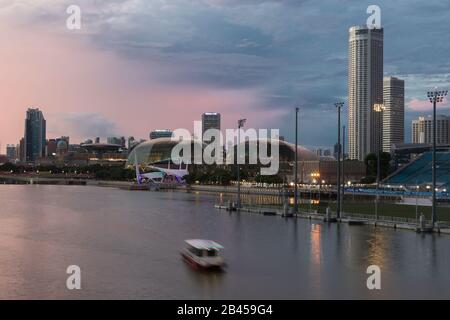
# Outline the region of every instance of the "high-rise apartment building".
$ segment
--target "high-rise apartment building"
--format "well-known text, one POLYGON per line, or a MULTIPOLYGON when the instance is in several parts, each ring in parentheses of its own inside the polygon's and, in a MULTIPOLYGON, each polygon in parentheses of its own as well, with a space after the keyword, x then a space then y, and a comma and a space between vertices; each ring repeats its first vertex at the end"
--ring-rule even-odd
POLYGON ((25 161, 30 162, 34 162, 39 158, 45 156, 46 132, 46 120, 45 120, 42 112, 37 108, 29 108, 26 113, 25 126, 24 144, 25 150, 25 161))
MULTIPOLYGON (((420 117, 416 120, 412 120, 412 143, 420 143, 431 144, 433 141, 433 117, 430 115, 426 117, 420 117)), ((450 116, 438 115, 436 117, 436 144, 450 144, 450 116)))
MULTIPOLYGON (((215 129, 220 130, 221 128, 221 117, 220 113, 212 112, 202 113, 202 137, 207 130, 211 129, 215 129)), ((204 140, 205 143, 211 142, 210 138, 209 140, 204 140)))
POLYGON ((376 112, 376 106, 383 104, 383 29, 370 29, 365 26, 361 27, 356 26, 349 29, 349 45, 348 88, 349 104, 348 129, 349 133, 348 137, 349 155, 350 159, 364 160, 364 157, 369 153, 376 153, 381 147, 381 122, 382 124, 381 112, 376 112))
POLYGON ((16 160, 17 151, 16 149, 16 145, 12 144, 8 144, 6 147, 6 155, 10 161, 16 160))
POLYGON ((405 138, 404 133, 404 119, 405 113, 404 109, 405 105, 404 80, 393 77, 385 77, 383 83, 383 99, 384 103, 382 132, 383 136, 383 143, 382 147, 384 152, 390 152, 392 144, 404 143, 405 138))

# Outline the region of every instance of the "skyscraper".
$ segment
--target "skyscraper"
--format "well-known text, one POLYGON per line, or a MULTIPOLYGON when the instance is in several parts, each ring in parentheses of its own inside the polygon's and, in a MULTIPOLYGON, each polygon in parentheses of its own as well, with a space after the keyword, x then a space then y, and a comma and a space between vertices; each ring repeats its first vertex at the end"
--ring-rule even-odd
POLYGON ((390 152, 392 144, 399 143, 404 143, 404 104, 405 100, 404 95, 404 80, 393 77, 385 77, 383 83, 383 98, 384 102, 383 121, 383 152, 390 152))
POLYGON ((24 144, 25 150, 25 160, 28 162, 32 162, 36 161, 40 157, 45 157, 46 131, 46 120, 45 120, 42 112, 37 108, 29 108, 26 113, 25 126, 24 144))
MULTIPOLYGON (((211 129, 215 129, 220 130, 221 128, 221 117, 220 113, 212 112, 207 112, 202 114, 202 137, 207 130, 211 129)), ((208 140, 204 142, 210 142, 212 141, 208 140)))
POLYGON ((361 27, 356 26, 349 29, 349 58, 348 75, 349 116, 348 121, 349 133, 348 137, 349 143, 349 155, 350 159, 364 160, 364 157, 369 153, 375 153, 379 151, 381 140, 381 112, 375 112, 375 106, 383 104, 383 29, 370 29, 365 26, 361 27))
MULTIPOLYGON (((431 144, 433 135, 433 117, 430 115, 426 117, 420 117, 416 120, 412 120, 412 143, 420 143, 431 144)), ((442 115, 438 115, 436 118, 436 140, 437 144, 450 144, 450 117, 442 115)))
POLYGON ((16 146, 13 144, 8 144, 6 148, 6 154, 9 160, 14 161, 12 160, 16 160, 16 156, 17 152, 16 151, 16 146))

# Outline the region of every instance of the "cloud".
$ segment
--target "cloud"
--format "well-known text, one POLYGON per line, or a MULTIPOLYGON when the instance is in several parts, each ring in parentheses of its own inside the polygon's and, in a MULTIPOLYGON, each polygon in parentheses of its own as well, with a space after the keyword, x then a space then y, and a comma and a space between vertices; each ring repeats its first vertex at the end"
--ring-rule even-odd
MULTIPOLYGON (((426 100, 421 100, 413 98, 408 102, 407 103, 407 108, 412 111, 417 112, 427 113, 432 112, 433 108, 432 109, 432 105, 428 99, 426 100)), ((450 109, 450 104, 447 98, 442 102, 444 103, 439 103, 437 107, 440 110, 446 110, 450 109)))
MULTIPOLYGON (((69 80, 84 81, 90 85, 73 85, 80 92, 86 92, 84 98, 74 98, 58 85, 54 95, 69 94, 69 99, 82 103, 117 124, 118 131, 138 133, 133 120, 120 114, 120 104, 134 113, 149 112, 144 109, 150 105, 158 121, 164 121, 164 116, 157 116, 159 105, 190 120, 197 117, 196 112, 208 108, 230 113, 230 119, 243 110, 260 123, 282 128, 282 134, 292 141, 293 129, 285 124, 293 107, 300 104, 307 111, 310 126, 304 136, 308 144, 334 145, 333 134, 325 134, 322 127, 310 125, 316 121, 333 130, 334 120, 332 116, 324 118, 324 113, 335 100, 347 99, 347 69, 348 27, 363 24, 367 19, 366 9, 371 1, 331 0, 316 1, 304 0, 83 0, 76 1, 82 10, 83 27, 80 32, 70 33, 65 29, 66 7, 74 2, 70 0, 3 0, 0 5, 0 28, 18 26, 45 43, 50 35, 64 38, 60 41, 74 50, 79 50, 75 43, 79 43, 87 53, 96 53, 94 60, 75 57, 69 64, 69 80), (210 99, 202 101, 201 108, 194 105, 202 93, 210 99), (184 108, 174 104, 183 104, 182 96, 189 97, 184 108), (92 60, 87 71, 82 65, 92 60), (236 105, 236 111, 229 111, 232 104, 236 105), (110 97, 104 96, 114 90, 110 97), (222 99, 230 99, 226 104, 222 99)), ((382 11, 382 23, 385 29, 385 73, 405 79, 408 112, 426 112, 423 102, 427 90, 435 86, 450 88, 450 64, 448 60, 450 45, 448 41, 450 4, 439 0, 400 0, 396 1, 380 0, 378 4, 382 11)), ((149 131, 156 122, 139 120, 139 131, 149 131)), ((36 93, 30 100, 34 103, 43 94, 36 93)), ((182 125, 182 120, 173 118, 174 125, 182 125)), ((40 62, 29 56, 30 64, 40 62)), ((58 76, 52 70, 53 80, 58 76)))
MULTIPOLYGON (((98 113, 65 113, 53 118, 53 120, 58 120, 54 122, 62 127, 54 131, 64 132, 62 131, 70 132, 74 136, 80 139, 85 138, 121 136, 121 134, 116 123, 107 118, 103 115, 98 113)), ((52 123, 53 127, 56 124, 52 123)))

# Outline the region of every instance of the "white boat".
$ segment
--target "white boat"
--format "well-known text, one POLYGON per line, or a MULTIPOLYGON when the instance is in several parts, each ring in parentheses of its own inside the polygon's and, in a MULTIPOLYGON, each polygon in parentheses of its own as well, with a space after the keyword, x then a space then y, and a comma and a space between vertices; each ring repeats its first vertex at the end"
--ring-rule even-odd
POLYGON ((186 262, 192 266, 196 268, 203 268, 207 269, 216 268, 222 268, 225 264, 223 257, 221 257, 219 253, 225 247, 211 240, 195 239, 185 240, 187 247, 183 250, 181 254, 186 262))

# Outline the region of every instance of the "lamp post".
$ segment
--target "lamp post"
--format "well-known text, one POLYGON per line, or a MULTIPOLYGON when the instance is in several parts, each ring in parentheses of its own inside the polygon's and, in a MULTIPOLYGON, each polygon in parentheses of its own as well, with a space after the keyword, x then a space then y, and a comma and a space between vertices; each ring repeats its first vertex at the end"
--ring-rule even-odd
MULTIPOLYGON (((241 207, 241 203, 240 184, 240 162, 239 164, 240 156, 240 151, 239 153, 240 147, 240 133, 241 129, 244 125, 246 121, 246 119, 242 119, 238 120, 238 135, 237 154, 237 169, 238 189, 238 194, 237 205, 237 209, 240 209, 241 207)), ((244 145, 244 157, 245 155, 245 143, 244 145)))
POLYGON ((338 116, 338 140, 337 144, 338 148, 337 163, 337 212, 337 219, 341 219, 341 190, 340 186, 341 178, 341 163, 340 165, 341 157, 341 140, 340 136, 341 128, 341 109, 344 105, 344 103, 342 102, 337 102, 336 101, 335 106, 337 108, 338 116))
MULTIPOLYGON (((416 191, 415 189, 415 198, 416 202, 415 205, 415 209, 416 223, 418 223, 418 198, 419 186, 417 185, 415 187, 416 191)), ((417 180, 416 183, 417 184, 417 180)))
POLYGON ((341 209, 340 207, 341 214, 344 214, 343 205, 344 207, 345 188, 345 133, 346 127, 345 125, 343 126, 342 135, 343 135, 342 140, 342 192, 341 203, 340 201, 341 209))
POLYGON ((295 153, 294 176, 294 214, 298 213, 298 115, 299 109, 297 106, 295 109, 295 153))
MULTIPOLYGON (((320 181, 319 179, 320 177, 320 173, 318 172, 314 172, 312 173, 311 174, 311 179, 309 187, 310 193, 310 210, 308 211, 312 212, 312 189, 313 185, 317 184, 317 181, 320 181)), ((320 196, 320 182, 319 183, 319 198, 320 196)))
POLYGON ((324 185, 326 181, 325 180, 321 180, 319 184, 319 195, 318 199, 320 204, 321 196, 321 189, 322 185, 324 185))
POLYGON ((436 207, 436 135, 437 131, 436 120, 436 104, 439 102, 443 102, 444 97, 447 95, 448 91, 437 91, 436 89, 427 93, 428 98, 433 105, 433 133, 432 135, 433 139, 432 162, 432 227, 434 228, 437 220, 436 207))
POLYGON ((378 220, 378 212, 379 192, 379 188, 381 177, 381 159, 382 131, 382 124, 383 112, 385 108, 384 104, 374 104, 373 109, 378 115, 378 128, 377 155, 377 166, 376 189, 375 212, 375 220, 378 220))

